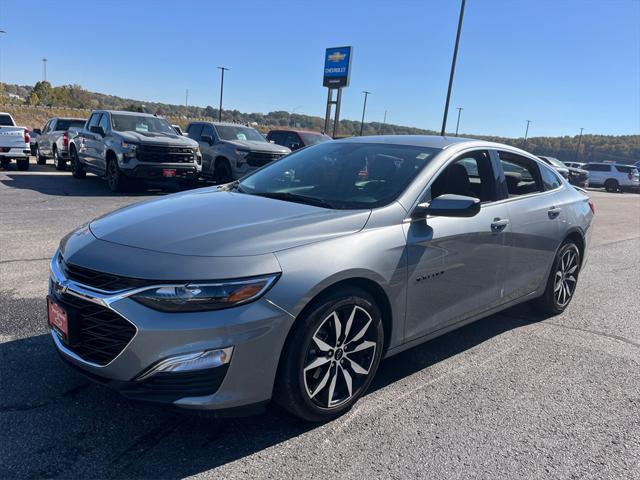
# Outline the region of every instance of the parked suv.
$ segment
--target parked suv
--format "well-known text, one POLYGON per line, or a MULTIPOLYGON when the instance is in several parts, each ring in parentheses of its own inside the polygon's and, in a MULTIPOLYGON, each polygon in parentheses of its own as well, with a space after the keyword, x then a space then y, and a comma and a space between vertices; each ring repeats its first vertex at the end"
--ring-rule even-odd
POLYGON ((603 187, 609 192, 613 192, 629 190, 637 191, 640 190, 640 176, 637 168, 632 165, 624 165, 605 163, 590 163, 582 167, 589 172, 589 182, 591 187, 603 187))
POLYGON ((331 137, 321 133, 310 131, 286 129, 277 129, 275 130, 271 130, 267 135, 267 140, 276 144, 284 146, 294 151, 300 148, 331 140, 331 137))
POLYGON ((84 127, 71 133, 69 149, 73 174, 77 178, 84 178, 88 171, 106 178, 109 187, 113 192, 123 190, 129 182, 135 180, 175 178, 182 181, 191 181, 198 178, 201 155, 197 142, 178 134, 164 118, 149 114, 120 111, 99 110, 92 112, 84 127))
POLYGON ((81 129, 84 125, 87 119, 73 118, 64 118, 54 117, 47 122, 36 142, 36 153, 37 163, 41 165, 46 164, 47 158, 52 158, 54 165, 57 170, 65 170, 67 162, 69 159, 69 129, 74 128, 81 129))
POLYGON ((217 183, 227 183, 288 154, 291 150, 285 147, 268 142, 258 131, 253 128, 238 124, 206 122, 192 122, 187 127, 187 133, 188 137, 198 142, 202 152, 202 177, 213 179, 217 183))

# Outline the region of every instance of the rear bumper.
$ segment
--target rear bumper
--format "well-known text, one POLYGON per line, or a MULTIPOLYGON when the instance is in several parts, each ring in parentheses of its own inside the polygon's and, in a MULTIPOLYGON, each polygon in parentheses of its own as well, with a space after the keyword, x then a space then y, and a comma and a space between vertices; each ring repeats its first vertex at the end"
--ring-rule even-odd
POLYGON ((30 147, 0 147, 0 159, 21 159, 28 158, 31 152, 30 147))

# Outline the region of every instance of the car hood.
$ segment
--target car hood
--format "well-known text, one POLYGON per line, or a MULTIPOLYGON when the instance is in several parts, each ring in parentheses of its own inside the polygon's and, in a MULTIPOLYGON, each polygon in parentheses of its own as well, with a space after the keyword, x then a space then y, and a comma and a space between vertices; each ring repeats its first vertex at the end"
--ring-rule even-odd
POLYGON ((133 131, 126 131, 124 132, 117 132, 119 136, 121 136, 124 141, 133 143, 158 145, 167 146, 177 146, 194 147, 198 144, 194 140, 177 134, 153 133, 152 132, 144 133, 133 131))
POLYGON ((289 148, 279 145, 271 143, 266 141, 240 140, 230 140, 225 142, 234 146, 238 148, 254 151, 266 152, 273 153, 282 153, 284 154, 292 152, 289 148))
POLYGON ((221 191, 214 187, 180 193, 130 206, 90 222, 90 230, 97 239, 118 244, 160 252, 196 256, 236 256, 259 255, 278 251, 357 232, 363 228, 370 214, 370 210, 333 210, 235 192, 221 191))

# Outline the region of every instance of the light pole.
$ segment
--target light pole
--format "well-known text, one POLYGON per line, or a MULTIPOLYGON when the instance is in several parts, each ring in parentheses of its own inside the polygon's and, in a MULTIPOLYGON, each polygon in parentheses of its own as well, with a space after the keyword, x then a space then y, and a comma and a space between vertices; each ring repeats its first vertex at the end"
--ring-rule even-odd
POLYGON ((224 76, 225 71, 229 70, 231 69, 221 66, 216 67, 221 70, 221 81, 220 92, 219 113, 219 117, 218 119, 220 123, 222 120, 222 112, 223 98, 224 76))
POLYGON ((46 58, 42 58, 43 66, 43 81, 46 81, 47 79, 47 65, 48 59, 46 58))
MULTIPOLYGON (((2 43, 0 40, 0 101, 4 96, 4 91, 2 82, 1 77, 2 68, 1 61, 1 47, 2 43)), ((0 30, 0 38, 1 40, 2 36, 6 34, 7 32, 3 30, 0 30)))
POLYGON ((529 126, 532 122, 531 120, 527 120, 527 124, 524 139, 524 145, 526 146, 528 135, 529 126))
POLYGON ((441 131, 441 136, 445 136, 445 131, 452 88, 459 44, 466 0, 462 0, 457 31, 455 44, 448 87, 441 131))
POLYGON ((188 107, 188 103, 189 89, 186 89, 185 94, 185 107, 188 107))
POLYGON ((293 126, 292 125, 292 115, 299 109, 303 107, 300 105, 292 109, 289 113, 289 127, 293 126))
POLYGON ((457 107, 458 112, 456 128, 455 136, 457 137, 458 135, 460 121, 461 115, 461 111, 464 109, 461 107, 457 107))
POLYGON ((580 128, 580 131, 578 143, 576 149, 575 157, 575 161, 579 160, 578 159, 579 150, 581 142, 581 140, 584 128, 580 128))
POLYGON ((367 100, 368 95, 372 93, 368 91, 363 91, 364 97, 363 109, 361 122, 360 131, 360 136, 364 135, 363 134, 363 129, 365 116, 367 100))
POLYGON ((385 110, 384 115, 383 121, 381 129, 381 134, 384 134, 385 129, 387 120, 387 110, 385 110))

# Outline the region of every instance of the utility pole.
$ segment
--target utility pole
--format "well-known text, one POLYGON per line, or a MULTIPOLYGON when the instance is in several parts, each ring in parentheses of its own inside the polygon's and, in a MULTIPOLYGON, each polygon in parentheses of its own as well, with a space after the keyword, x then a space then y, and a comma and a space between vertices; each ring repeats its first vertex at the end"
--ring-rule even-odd
MULTIPOLYGON (((4 95, 4 91, 1 78, 2 67, 1 62, 1 49, 2 43, 0 40, 0 99, 1 101, 4 95)), ((6 34, 7 32, 3 30, 0 30, 0 38, 1 40, 2 36, 6 34)))
POLYGON ((531 120, 527 120, 527 124, 524 139, 524 146, 526 146, 528 134, 529 126, 532 122, 531 120))
POLYGON ((43 81, 46 81, 47 79, 47 63, 48 59, 46 58, 42 58, 43 66, 43 81))
POLYGON ((381 129, 381 134, 384 135, 387 119, 387 110, 385 110, 384 115, 383 121, 381 129))
POLYGON ((222 114, 223 98, 224 76, 225 71, 229 70, 231 69, 221 66, 216 67, 221 70, 221 81, 220 92, 219 113, 218 119, 220 123, 222 120, 222 114))
POLYGON ((449 106, 453 82, 458 51, 465 6, 466 0, 461 0, 461 6, 455 44, 448 87, 441 131, 441 136, 444 136, 446 127, 449 106))
POLYGON ((461 107, 457 107, 458 112, 456 128, 455 136, 457 137, 458 135, 460 121, 461 115, 461 111, 464 109, 461 107))
POLYGON ((575 161, 577 161, 578 160, 579 150, 581 142, 581 140, 584 128, 580 128, 580 131, 578 143, 576 149, 575 157, 575 161))
POLYGON ((186 89, 185 94, 185 107, 188 107, 188 103, 189 89, 186 89))
POLYGON ((361 124, 360 129, 360 136, 364 135, 363 134, 363 129, 365 116, 367 100, 368 95, 372 93, 368 91, 363 91, 364 96, 364 100, 362 116, 361 124))

